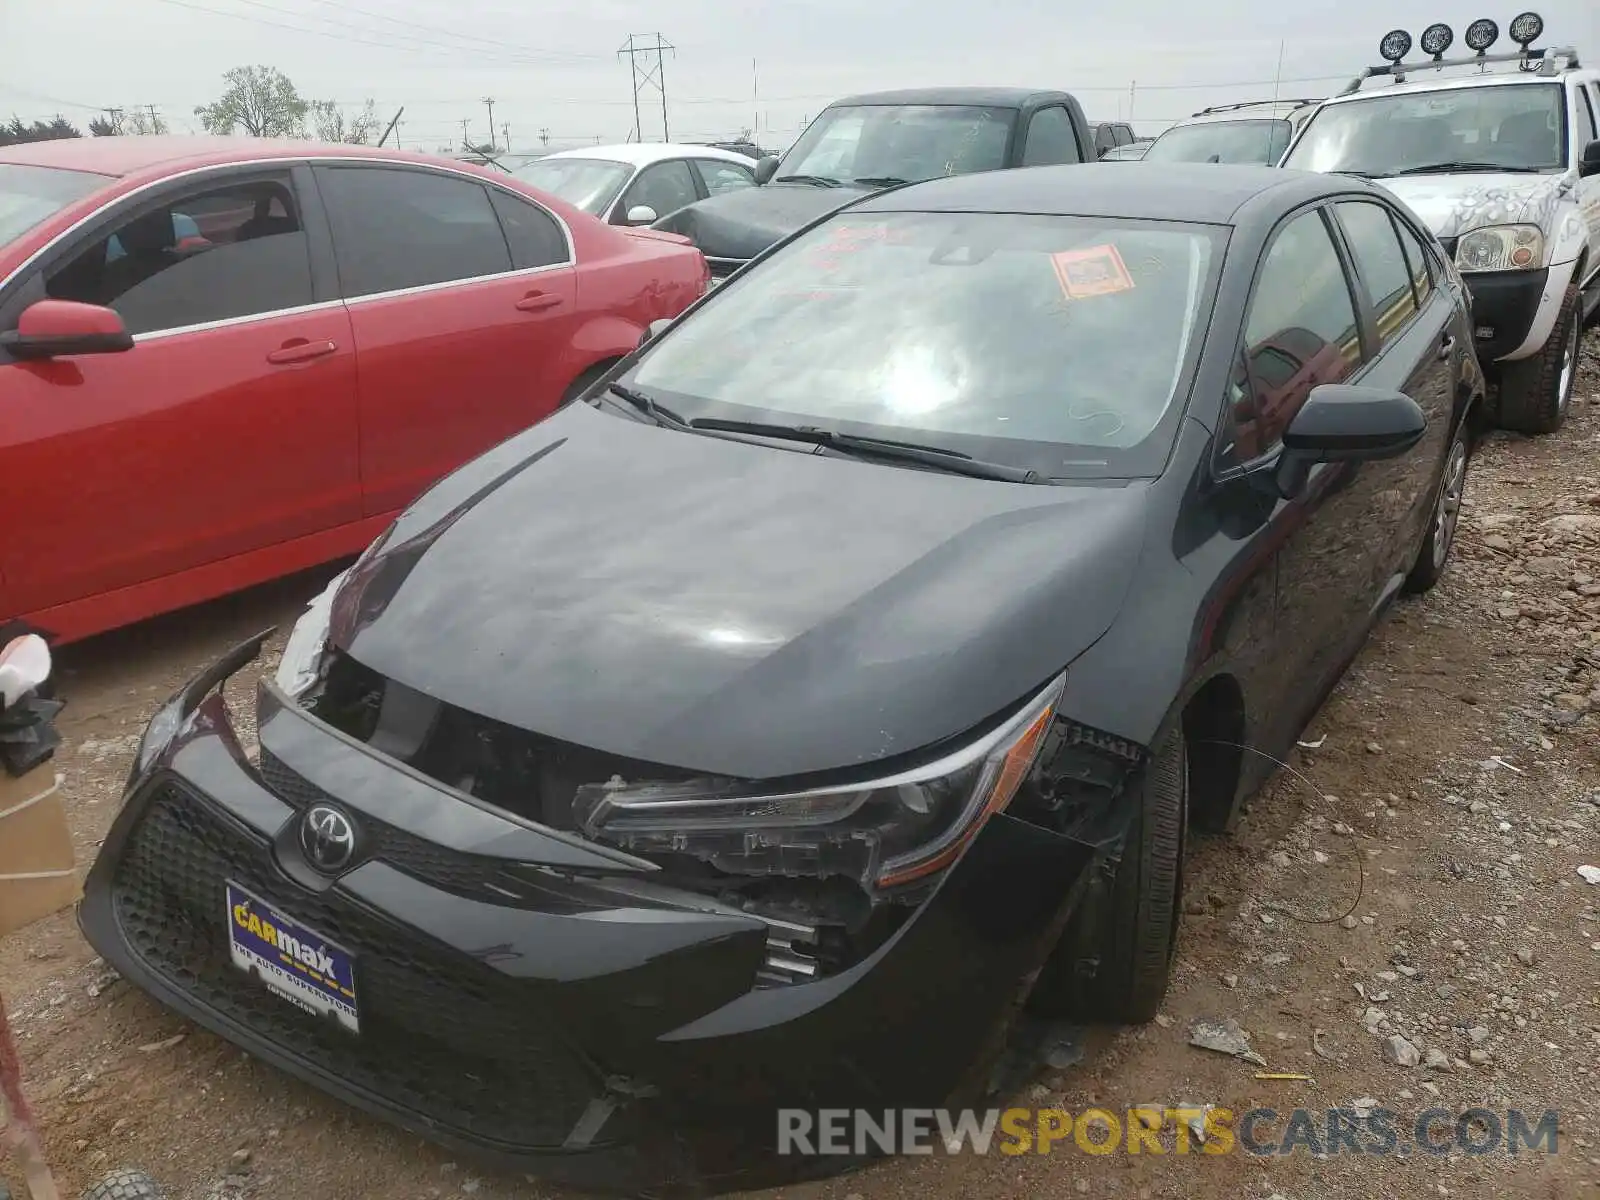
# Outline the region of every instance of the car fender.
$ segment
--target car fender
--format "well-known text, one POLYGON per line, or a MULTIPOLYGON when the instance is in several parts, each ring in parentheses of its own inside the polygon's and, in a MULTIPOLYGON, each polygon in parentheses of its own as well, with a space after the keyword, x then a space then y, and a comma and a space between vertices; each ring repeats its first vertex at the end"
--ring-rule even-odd
POLYGON ((1524 341, 1517 349, 1503 357, 1500 361, 1513 361, 1528 358, 1542 350, 1549 338, 1561 311, 1564 298, 1577 266, 1577 252, 1575 248, 1564 262, 1552 262, 1533 322, 1524 341))

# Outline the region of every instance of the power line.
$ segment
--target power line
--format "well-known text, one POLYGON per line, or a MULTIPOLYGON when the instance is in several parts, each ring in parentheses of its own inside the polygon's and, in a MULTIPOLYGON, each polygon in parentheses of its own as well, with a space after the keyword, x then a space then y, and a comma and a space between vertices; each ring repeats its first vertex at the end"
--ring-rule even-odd
POLYGON ((454 30, 445 27, 416 22, 359 7, 340 0, 311 0, 311 2, 338 10, 344 10, 430 33, 478 43, 502 49, 510 49, 540 55, 547 55, 576 60, 599 61, 609 56, 563 51, 547 51, 524 46, 518 43, 508 43, 503 40, 454 30))
MULTIPOLYGON (((157 0, 157 2, 204 14, 227 17, 259 25, 345 42, 416 53, 439 52, 467 55, 479 62, 488 62, 499 65, 540 66, 558 65, 559 60, 531 55, 496 55, 476 47, 440 45, 425 38, 408 35, 390 35, 390 37, 408 37, 414 44, 356 36, 323 29, 307 28, 229 10, 213 8, 183 0, 157 0)), ((287 12, 256 0, 240 1, 275 13, 287 12)), ((365 27, 334 22, 330 19, 312 16, 311 19, 338 24, 367 33, 375 32, 365 27)))

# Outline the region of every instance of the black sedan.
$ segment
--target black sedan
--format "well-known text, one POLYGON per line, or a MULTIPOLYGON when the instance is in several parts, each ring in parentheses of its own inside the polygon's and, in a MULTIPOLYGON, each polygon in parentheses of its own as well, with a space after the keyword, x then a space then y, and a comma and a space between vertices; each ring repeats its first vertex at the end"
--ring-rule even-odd
POLYGON ((1414 216, 1361 179, 1258 168, 1126 164, 953 177, 867 198, 790 238, 623 361, 587 395, 437 484, 310 607, 258 699, 259 754, 243 750, 218 690, 261 646, 252 639, 190 684, 152 720, 80 910, 88 939, 123 974, 182 1013, 324 1090, 448 1144, 593 1187, 726 1189, 847 1161, 774 1156, 778 1110, 956 1105, 978 1090, 1019 1004, 1089 1020, 1148 1021, 1168 986, 1188 828, 1225 829, 1307 721, 1391 598, 1431 587, 1446 567, 1482 390, 1461 283, 1414 216))

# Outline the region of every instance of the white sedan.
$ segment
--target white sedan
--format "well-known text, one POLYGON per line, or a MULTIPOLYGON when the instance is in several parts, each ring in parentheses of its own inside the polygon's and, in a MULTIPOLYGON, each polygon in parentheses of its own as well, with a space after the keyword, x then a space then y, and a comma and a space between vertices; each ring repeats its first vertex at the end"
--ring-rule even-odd
POLYGON ((630 226, 649 225, 679 208, 725 191, 754 186, 754 161, 744 155, 703 145, 662 143, 633 143, 559 151, 517 168, 512 174, 536 188, 552 194, 612 224, 630 226))

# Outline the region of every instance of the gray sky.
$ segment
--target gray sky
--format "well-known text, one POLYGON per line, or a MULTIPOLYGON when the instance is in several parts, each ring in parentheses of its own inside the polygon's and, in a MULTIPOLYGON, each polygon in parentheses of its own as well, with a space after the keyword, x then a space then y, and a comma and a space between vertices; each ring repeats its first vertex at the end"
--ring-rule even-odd
MULTIPOLYGON (((1397 25, 1417 35, 1430 20, 1449 19, 1459 40, 1469 20, 1487 14, 1505 28, 1517 10, 1442 12, 1435 0, 1346 0, 1299 5, 1242 0, 1210 5, 1169 0, 1125 0, 1090 18, 1068 5, 1012 0, 812 0, 804 4, 723 0, 552 0, 537 4, 500 0, 0 0, 0 114, 36 118, 60 112, 83 127, 100 108, 155 104, 177 132, 198 128, 192 109, 216 97, 228 67, 262 63, 283 69, 305 97, 358 104, 370 96, 387 117, 403 104, 402 144, 433 150, 460 143, 463 118, 475 143, 488 137, 487 95, 495 98, 494 125, 509 124, 512 149, 537 150, 540 129, 549 130, 550 147, 626 139, 634 123, 630 71, 615 53, 630 35, 661 35, 677 49, 664 57, 669 127, 674 140, 732 137, 759 119, 764 144, 786 146, 804 119, 844 92, 932 84, 1011 84, 1072 89, 1095 119, 1129 118, 1146 135, 1205 105, 1272 96, 1282 44, 1282 95, 1322 96, 1372 60, 1380 34, 1397 25)), ((1590 0, 1544 0, 1545 44, 1571 44, 1600 59, 1600 4, 1590 0)), ((643 96, 645 140, 661 138, 660 94, 643 96)))

